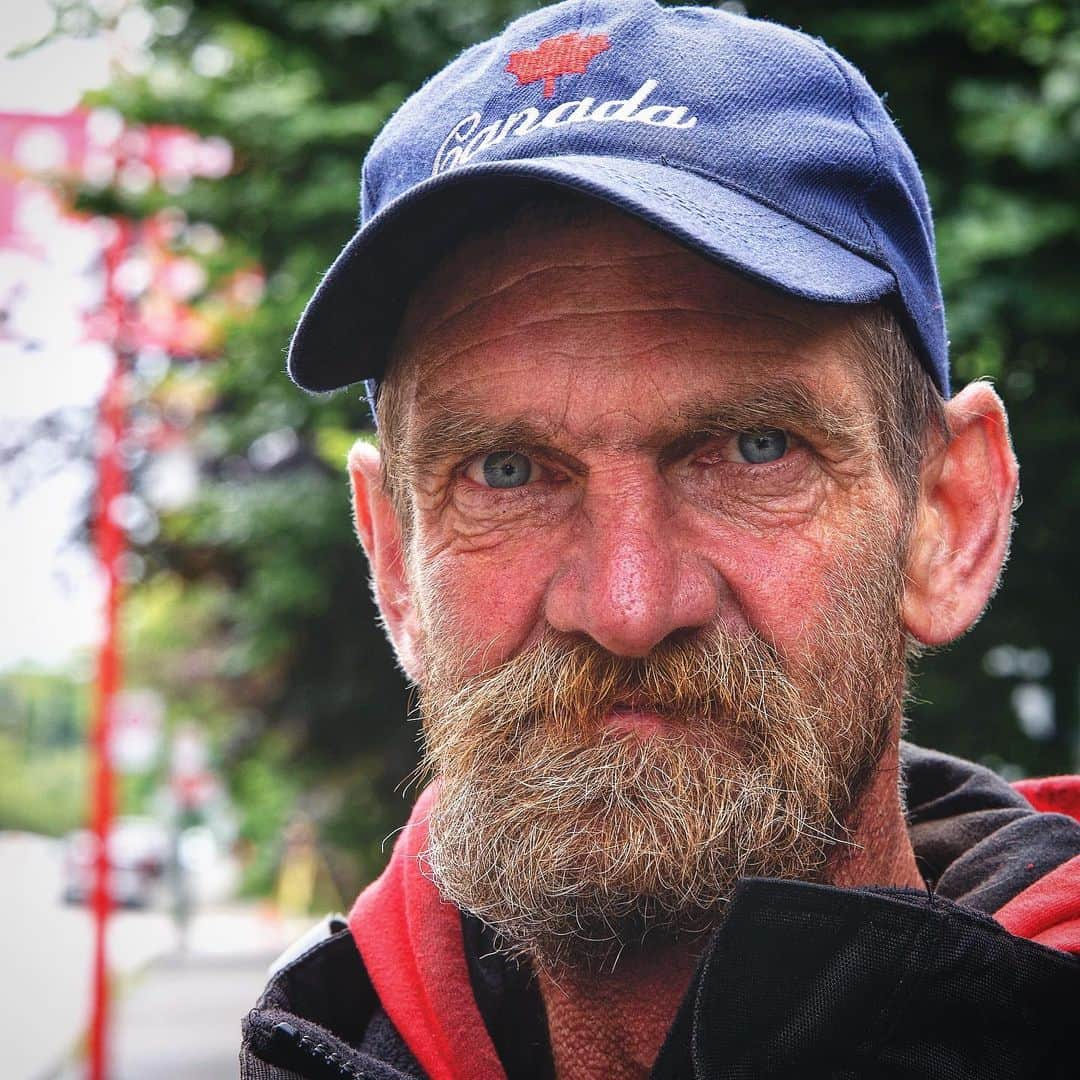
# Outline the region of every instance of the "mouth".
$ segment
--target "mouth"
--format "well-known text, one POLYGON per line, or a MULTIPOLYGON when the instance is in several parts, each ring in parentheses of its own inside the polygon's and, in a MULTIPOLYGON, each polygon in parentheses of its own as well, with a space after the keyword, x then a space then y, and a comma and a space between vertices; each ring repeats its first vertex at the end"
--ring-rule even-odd
POLYGON ((604 727, 618 734, 631 734, 645 739, 669 732, 673 726, 671 718, 647 707, 642 703, 624 701, 613 706, 604 719, 604 727))

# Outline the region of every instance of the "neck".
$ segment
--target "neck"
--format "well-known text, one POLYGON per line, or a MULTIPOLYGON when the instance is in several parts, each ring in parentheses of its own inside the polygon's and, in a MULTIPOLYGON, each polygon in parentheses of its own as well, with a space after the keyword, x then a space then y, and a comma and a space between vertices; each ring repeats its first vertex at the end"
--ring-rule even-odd
POLYGON ((686 940, 621 957, 613 970, 540 973, 539 983, 545 1006, 556 1074, 559 1080, 583 1080, 600 1076, 615 1079, 647 1077, 681 1002, 689 988, 697 962, 709 935, 703 933, 686 940))
MULTIPOLYGON (((613 971, 561 971, 554 975, 540 972, 539 983, 545 1006, 556 1073, 559 1080, 583 1080, 601 1075, 616 1080, 640 1080, 648 1075, 689 986, 708 935, 702 934, 620 958, 613 971)), ((850 844, 837 849, 818 880, 842 887, 873 885, 923 888, 904 819, 899 787, 899 751, 893 739, 848 817, 850 844)))
POLYGON ((894 737, 879 761, 870 779, 845 820, 851 843, 835 848, 827 863, 821 879, 825 883, 848 888, 874 885, 925 889, 925 884, 918 869, 905 818, 901 789, 899 741, 894 737))

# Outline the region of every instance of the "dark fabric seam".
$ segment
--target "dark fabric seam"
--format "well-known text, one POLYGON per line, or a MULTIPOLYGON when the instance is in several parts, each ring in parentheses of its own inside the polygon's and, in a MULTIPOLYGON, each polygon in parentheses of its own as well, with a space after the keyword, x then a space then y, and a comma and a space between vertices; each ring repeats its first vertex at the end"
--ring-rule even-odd
POLYGON ((916 935, 913 945, 909 950, 909 959, 904 973, 889 998, 888 1007, 881 1010, 875 1026, 879 1029, 876 1038, 872 1036, 866 1043, 868 1048, 872 1047, 873 1060, 880 1060, 882 1049, 897 1028, 901 1016, 893 1011, 897 1004, 903 1009, 905 1002, 915 996, 928 977, 930 971, 935 970, 935 964, 941 951, 945 928, 945 918, 935 910, 916 935), (934 937, 928 957, 914 970, 910 957, 917 956, 918 946, 934 931, 934 937))
POLYGON ((859 117, 855 105, 855 92, 849 75, 828 48, 816 39, 811 39, 812 44, 817 48, 839 74, 846 88, 848 109, 853 123, 864 134, 872 154, 874 163, 874 175, 863 187, 859 193, 857 209, 860 217, 877 252, 877 257, 884 261, 885 257, 880 241, 865 209, 869 194, 878 186, 882 172, 881 157, 875 140, 859 117))

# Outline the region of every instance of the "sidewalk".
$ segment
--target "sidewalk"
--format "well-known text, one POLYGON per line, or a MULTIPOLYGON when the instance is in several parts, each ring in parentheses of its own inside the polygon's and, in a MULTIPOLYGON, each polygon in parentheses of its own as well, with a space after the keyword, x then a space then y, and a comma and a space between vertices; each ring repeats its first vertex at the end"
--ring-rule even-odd
POLYGON ((174 955, 157 960, 118 1004, 113 1045, 110 1054, 112 1080, 209 1080, 237 1077, 241 1019, 255 1002, 266 980, 266 968, 273 956, 236 956, 174 955))
MULTIPOLYGON (((242 1018, 254 1004, 267 979, 267 967, 285 945, 316 920, 284 923, 268 921, 253 908, 237 906, 202 912, 193 923, 186 949, 159 956, 121 988, 114 1003, 109 1052, 109 1080, 211 1080, 237 1077, 242 1018)), ((83 1080, 86 1065, 70 1062, 52 1077, 56 1080, 83 1080)))

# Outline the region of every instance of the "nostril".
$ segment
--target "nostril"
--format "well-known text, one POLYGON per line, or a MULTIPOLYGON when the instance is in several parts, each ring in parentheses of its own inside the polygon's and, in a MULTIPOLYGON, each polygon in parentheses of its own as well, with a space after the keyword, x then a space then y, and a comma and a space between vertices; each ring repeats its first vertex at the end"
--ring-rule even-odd
POLYGON ((664 639, 663 644, 677 646, 692 643, 703 635, 704 626, 694 625, 685 625, 677 628, 671 631, 664 639))

